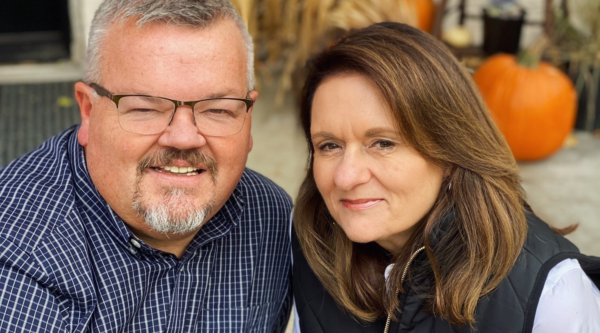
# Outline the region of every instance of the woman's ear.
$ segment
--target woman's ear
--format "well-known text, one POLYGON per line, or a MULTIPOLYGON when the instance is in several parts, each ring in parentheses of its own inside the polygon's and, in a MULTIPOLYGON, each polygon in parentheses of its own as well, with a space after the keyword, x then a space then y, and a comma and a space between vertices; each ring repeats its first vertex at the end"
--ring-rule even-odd
POLYGON ((443 177, 446 178, 450 177, 454 171, 456 167, 455 165, 447 163, 442 166, 443 170, 443 177))

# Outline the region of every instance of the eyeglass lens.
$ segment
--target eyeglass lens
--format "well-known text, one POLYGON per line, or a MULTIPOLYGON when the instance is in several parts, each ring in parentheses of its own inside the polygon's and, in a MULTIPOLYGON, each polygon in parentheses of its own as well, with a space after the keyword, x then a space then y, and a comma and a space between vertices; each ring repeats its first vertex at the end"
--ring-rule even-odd
MULTIPOLYGON (((139 134, 157 134, 165 130, 169 125, 172 116, 176 106, 173 101, 157 97, 135 96, 124 96, 119 100, 118 105, 119 122, 122 128, 126 131, 139 134)), ((212 136, 226 136, 233 135, 239 132, 243 126, 247 110, 246 102, 233 99, 212 99, 195 103, 193 110, 195 121, 200 132, 205 135, 212 136)))

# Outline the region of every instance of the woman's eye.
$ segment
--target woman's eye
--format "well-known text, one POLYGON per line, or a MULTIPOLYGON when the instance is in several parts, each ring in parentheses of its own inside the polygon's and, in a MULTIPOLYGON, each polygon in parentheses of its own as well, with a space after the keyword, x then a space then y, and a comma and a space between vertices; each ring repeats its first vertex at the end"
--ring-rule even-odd
POLYGON ((329 143, 326 143, 319 145, 318 149, 321 151, 331 151, 339 148, 340 146, 334 143, 333 143, 327 142, 329 143))
POLYGON ((395 143, 391 141, 387 140, 378 140, 374 142, 373 146, 377 148, 384 149, 386 149, 391 148, 395 146, 395 143))

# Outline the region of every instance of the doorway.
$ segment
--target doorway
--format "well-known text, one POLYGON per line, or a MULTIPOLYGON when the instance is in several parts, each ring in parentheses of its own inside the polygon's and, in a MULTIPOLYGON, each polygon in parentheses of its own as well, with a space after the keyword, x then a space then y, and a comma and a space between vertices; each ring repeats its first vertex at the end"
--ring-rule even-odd
POLYGON ((51 62, 63 59, 68 60, 70 57, 71 29, 69 17, 68 0, 3 0, 0 4, 0 63, 47 62, 51 62))

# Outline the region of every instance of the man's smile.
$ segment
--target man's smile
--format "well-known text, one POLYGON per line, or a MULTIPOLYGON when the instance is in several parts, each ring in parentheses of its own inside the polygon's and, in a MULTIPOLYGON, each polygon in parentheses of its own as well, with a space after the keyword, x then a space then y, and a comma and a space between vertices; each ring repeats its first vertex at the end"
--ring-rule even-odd
POLYGON ((151 167, 151 169, 158 172, 176 175, 185 176, 191 176, 198 175, 206 170, 201 168, 197 168, 189 166, 188 167, 168 166, 161 167, 155 166, 151 167))
POLYGON ((215 159, 197 150, 180 150, 169 148, 144 158, 138 163, 138 175, 139 177, 148 172, 167 180, 180 182, 184 179, 194 180, 198 177, 207 174, 211 179, 213 183, 216 183, 218 170, 218 166, 215 159))

